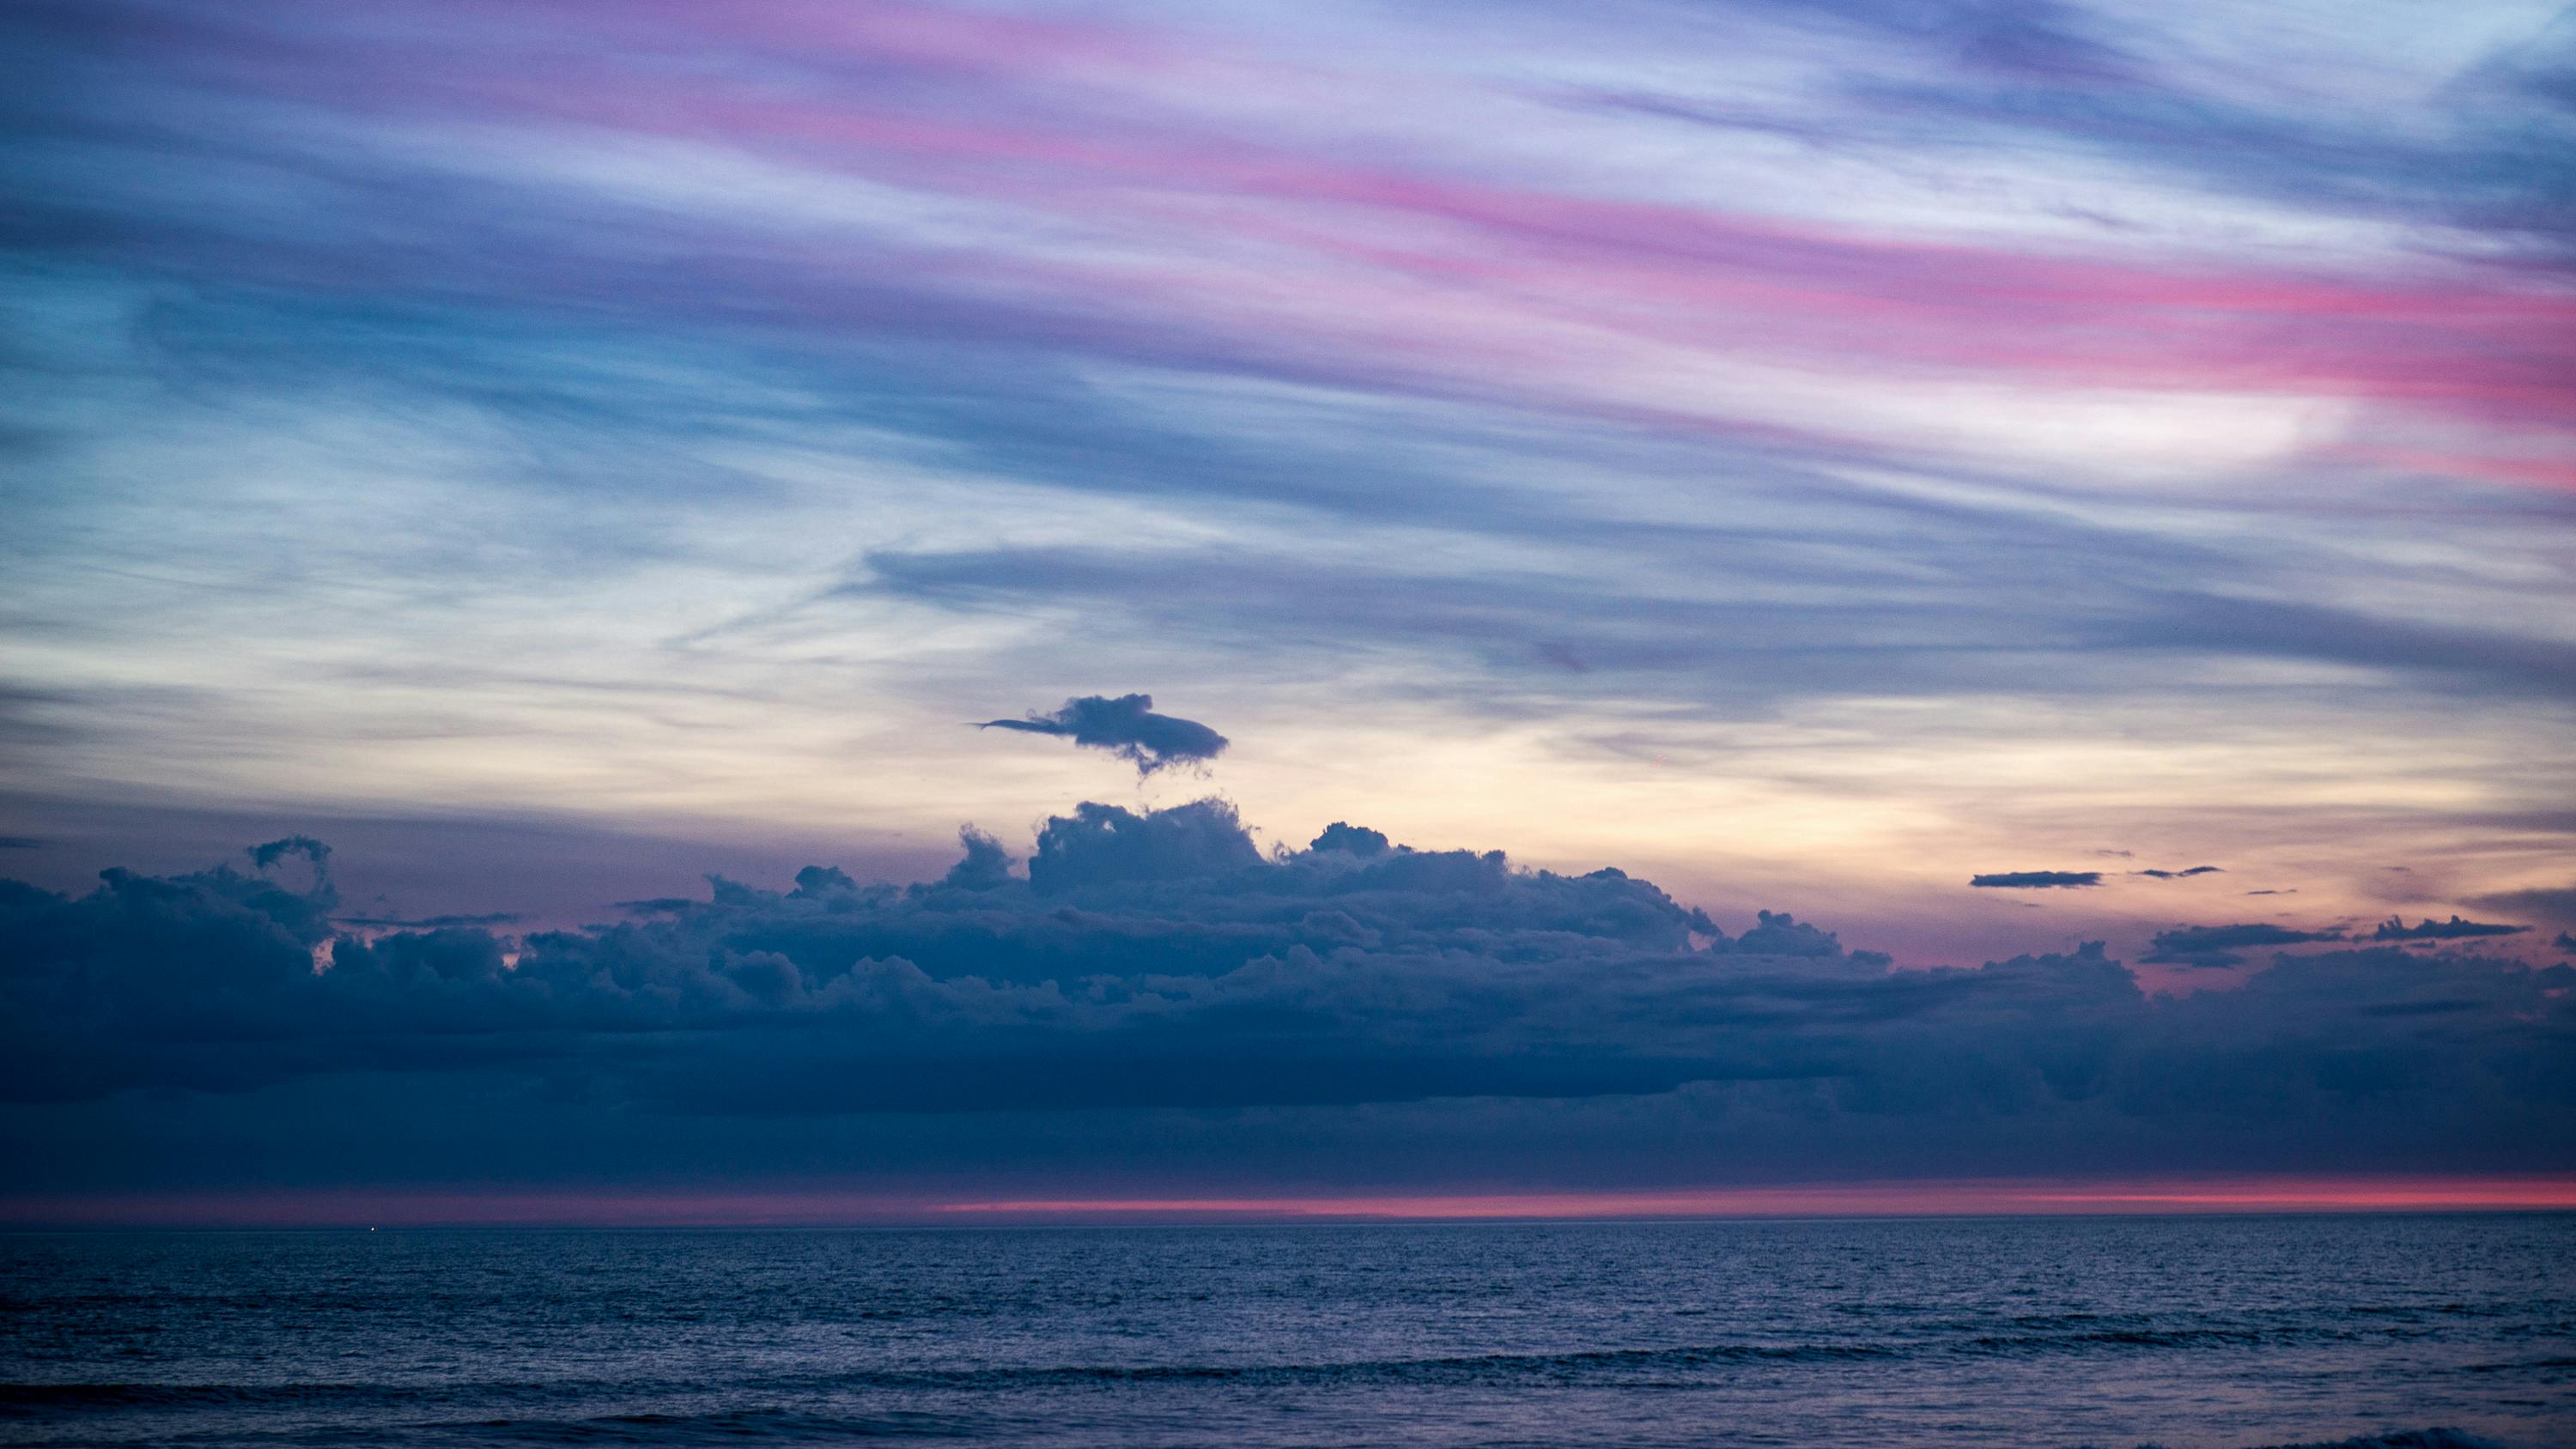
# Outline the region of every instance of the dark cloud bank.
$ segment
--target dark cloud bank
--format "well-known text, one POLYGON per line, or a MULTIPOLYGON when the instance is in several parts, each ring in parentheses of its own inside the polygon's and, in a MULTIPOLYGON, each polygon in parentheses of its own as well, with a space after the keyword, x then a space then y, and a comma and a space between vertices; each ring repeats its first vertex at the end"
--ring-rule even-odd
MULTIPOLYGON (((943 879, 898 888, 811 866, 785 891, 714 879, 709 898, 644 902, 624 923, 511 938, 471 924, 350 933, 339 920, 317 846, 254 854, 264 866, 159 878, 116 869, 82 898, 0 882, 0 1146, 45 1184, 151 1183, 165 1158, 201 1178, 741 1171, 1167 1173, 1380 1181, 1442 1174, 1517 1181, 2237 1168, 2567 1168, 2576 1156, 2576 969, 2493 959, 2466 947, 2357 945, 2271 961, 2228 991, 2154 998, 2098 945, 1958 969, 1902 971, 1791 915, 1763 912, 1740 934, 1614 868, 1576 876, 1513 868, 1500 853, 1408 849, 1367 828, 1336 823, 1306 849, 1263 853, 1221 801, 1143 813, 1094 803, 1047 822, 1023 871, 997 841, 972 831, 943 879)), ((2167 931, 2150 958, 2212 967, 2320 936, 2265 925, 2167 931)))

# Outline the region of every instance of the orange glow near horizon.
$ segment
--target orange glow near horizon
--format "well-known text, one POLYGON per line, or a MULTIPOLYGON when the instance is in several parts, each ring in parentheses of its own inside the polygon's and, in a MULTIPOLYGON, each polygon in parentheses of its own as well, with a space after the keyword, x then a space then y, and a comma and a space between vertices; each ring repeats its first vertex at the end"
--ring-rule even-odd
POLYGON ((2125 1183, 2080 1183, 1995 1180, 1897 1182, 1564 1193, 1412 1194, 1258 1198, 1046 1199, 943 1204, 947 1214, 1021 1218, 1171 1218, 1452 1220, 1713 1217, 2045 1215, 2140 1213, 2576 1209, 2576 1178, 2302 1178, 2280 1177, 2125 1183))
POLYGON ((941 1198, 807 1188, 725 1191, 359 1189, 0 1198, 0 1225, 98 1227, 336 1227, 474 1225, 653 1227, 794 1227, 1156 1222, 1402 1222, 1623 1219, 2119 1215, 2138 1214, 2576 1210, 2576 1177, 2263 1177, 2112 1181, 1978 1179, 1558 1192, 1400 1192, 1261 1196, 941 1198))

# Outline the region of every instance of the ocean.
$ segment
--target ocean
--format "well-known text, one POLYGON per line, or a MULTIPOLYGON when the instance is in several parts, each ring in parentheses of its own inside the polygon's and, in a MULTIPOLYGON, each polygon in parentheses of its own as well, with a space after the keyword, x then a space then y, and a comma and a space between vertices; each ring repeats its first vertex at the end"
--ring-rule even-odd
POLYGON ((15 1445, 678 1445, 865 1441, 1058 1445, 1314 1445, 2239 1446, 2299 1443, 2576 1445, 2576 1216, 2502 1215, 1013 1228, 982 1230, 497 1230, 20 1234, 0 1236, 0 1443, 15 1445))

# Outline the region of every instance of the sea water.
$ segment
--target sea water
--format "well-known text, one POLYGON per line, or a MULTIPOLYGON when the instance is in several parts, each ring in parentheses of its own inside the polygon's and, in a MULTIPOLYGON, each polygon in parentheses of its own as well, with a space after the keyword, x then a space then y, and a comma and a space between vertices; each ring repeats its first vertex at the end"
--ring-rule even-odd
POLYGON ((2511 1444, 2576 1444, 2576 1216, 2518 1215, 1025 1228, 984 1230, 509 1230, 0 1235, 0 1444, 392 1445, 833 1443, 870 1440, 1061 1445, 1324 1445, 2235 1446, 2344 1441, 2452 1444, 2437 1428, 2511 1444))

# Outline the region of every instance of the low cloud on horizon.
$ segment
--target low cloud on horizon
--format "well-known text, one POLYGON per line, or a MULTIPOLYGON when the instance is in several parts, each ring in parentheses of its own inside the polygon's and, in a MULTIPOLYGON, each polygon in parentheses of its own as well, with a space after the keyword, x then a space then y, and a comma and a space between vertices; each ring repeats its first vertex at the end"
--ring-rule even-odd
POLYGON ((0 981, 0 1143, 58 1190, 391 1171, 344 1164, 388 1153, 425 1181, 509 1173, 613 1179, 666 1170, 653 1143, 680 1139, 742 1171, 789 1172, 862 1142, 918 1175, 998 1174, 1025 1160, 1095 1180, 1140 1170, 1254 1181, 1285 1172, 1363 1181, 1764 1179, 2122 1170, 2567 1168, 2576 1134, 2575 971, 2442 948, 2428 953, 2266 924, 2182 927, 2160 934, 2148 961, 2247 968, 2228 992, 2154 996, 2098 943, 1964 968, 1905 970, 1789 913, 1764 910, 1739 931, 1612 867, 1577 875, 1514 867, 1501 852, 1415 849, 1342 821, 1301 849, 1260 850, 1229 803, 1203 799, 1153 811, 1089 802, 1045 822, 1025 863, 972 829, 943 877, 896 887, 814 865, 781 891, 714 878, 706 898, 651 900, 621 923, 508 937, 470 920, 349 934, 327 877, 300 889, 256 867, 156 876, 114 869, 85 897, 0 884, 0 935, 15 943, 0 981), (375 1135, 356 1157, 335 1157, 360 1102, 375 1135), (2338 949, 2252 961, 2251 950, 2321 943, 2338 949), (1260 1151, 1222 1123, 1265 1123, 1260 1151))

